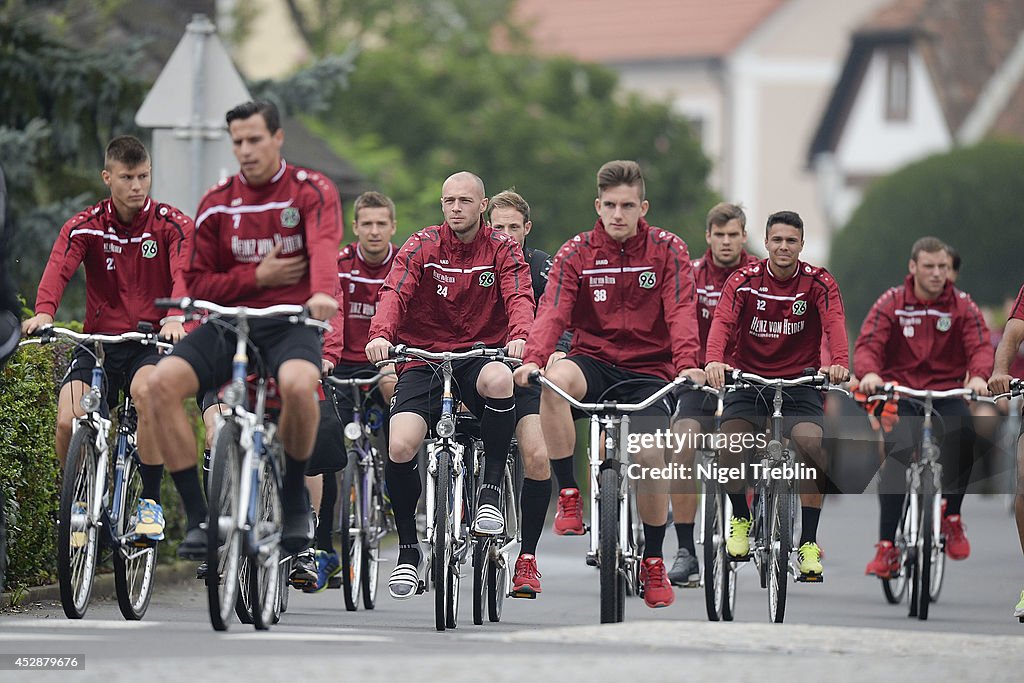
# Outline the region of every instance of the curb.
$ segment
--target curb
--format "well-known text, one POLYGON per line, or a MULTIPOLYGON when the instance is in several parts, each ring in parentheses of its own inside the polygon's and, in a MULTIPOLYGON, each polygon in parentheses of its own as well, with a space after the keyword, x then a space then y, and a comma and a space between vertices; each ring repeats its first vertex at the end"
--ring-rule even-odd
MULTIPOLYGON (((60 587, 56 584, 28 588, 18 592, 7 592, 0 594, 0 609, 6 609, 25 604, 48 601, 60 601, 60 587), (15 604, 15 597, 19 598, 15 604)), ((176 561, 170 564, 159 564, 155 570, 154 581, 156 585, 172 583, 189 579, 194 579, 197 562, 176 561)), ((95 575, 92 592, 92 599, 116 598, 115 580, 113 572, 95 575)))

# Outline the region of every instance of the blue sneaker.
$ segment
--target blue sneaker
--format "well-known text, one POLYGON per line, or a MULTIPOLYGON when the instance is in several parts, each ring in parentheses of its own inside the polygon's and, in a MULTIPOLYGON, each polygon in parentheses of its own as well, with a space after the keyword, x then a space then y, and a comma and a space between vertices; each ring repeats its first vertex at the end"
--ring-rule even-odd
POLYGON ((161 505, 152 499, 140 499, 138 505, 135 516, 135 535, 154 541, 164 540, 164 532, 165 522, 161 505))
POLYGON ((341 571, 340 561, 337 553, 320 550, 316 550, 315 557, 316 573, 317 575, 316 582, 303 588, 303 591, 307 593, 318 593, 328 588, 329 580, 333 577, 338 575, 341 571))

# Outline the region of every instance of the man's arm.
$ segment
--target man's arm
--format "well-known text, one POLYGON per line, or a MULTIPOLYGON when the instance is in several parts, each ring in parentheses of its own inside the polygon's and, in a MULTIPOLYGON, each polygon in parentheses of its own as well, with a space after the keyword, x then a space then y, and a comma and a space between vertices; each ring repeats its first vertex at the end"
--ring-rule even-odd
POLYGON ((535 305, 531 272, 520 247, 514 240, 509 239, 504 247, 499 247, 498 275, 508 320, 508 342, 526 339, 534 322, 535 305))
POLYGON ((661 292, 665 320, 669 330, 675 372, 679 375, 682 371, 697 368, 700 349, 699 330, 697 320, 695 286, 691 262, 685 243, 675 235, 671 235, 666 246, 670 252, 664 263, 661 292))
POLYGON ((1001 340, 995 353, 995 361, 993 373, 989 381, 989 388, 994 393, 1006 393, 1009 389, 1009 383, 1012 378, 1009 372, 1011 366, 1018 352, 1019 347, 1024 340, 1024 320, 1017 318, 1010 318, 1007 323, 1001 340))
POLYGON ((307 242, 306 247, 309 258, 310 288, 311 294, 322 293, 333 296, 338 284, 337 255, 344 231, 339 194, 333 183, 320 173, 312 173, 307 180, 315 197, 306 211, 305 224, 307 242))
POLYGON ((850 364, 849 353, 849 344, 846 329, 845 310, 838 285, 833 277, 827 271, 823 271, 815 278, 823 287, 818 303, 823 332, 828 344, 831 365, 849 369, 850 364))
POLYGON ((52 322, 68 282, 83 261, 86 252, 89 235, 81 231, 85 229, 79 214, 64 224, 52 249, 38 289, 35 307, 36 316, 23 322, 23 330, 27 333, 32 332, 40 326, 52 322))
POLYGON ((541 300, 533 326, 528 336, 523 359, 525 363, 532 363, 543 368, 554 349, 556 342, 570 324, 578 293, 580 272, 579 259, 580 242, 571 240, 562 246, 554 258, 544 295, 541 300))
POLYGON ((968 361, 968 381, 977 378, 987 380, 993 373, 993 351, 989 332, 982 313, 970 297, 965 296, 963 300, 963 315, 962 340, 966 357, 968 361))
POLYGON ((368 337, 371 341, 377 338, 382 338, 392 343, 396 340, 397 332, 406 313, 409 302, 419 286, 423 270, 423 256, 428 243, 417 233, 410 237, 395 257, 392 267, 379 292, 379 300, 375 314, 371 320, 368 337))
POLYGON ((735 273, 727 280, 718 304, 715 309, 711 327, 709 331, 706 349, 706 363, 725 363, 725 351, 729 342, 733 337, 737 320, 742 306, 742 300, 736 291, 742 283, 746 282, 747 277, 740 273, 735 273))
POLYGON ((870 375, 882 377, 886 366, 886 355, 885 350, 893 330, 895 316, 896 290, 892 289, 883 294, 872 307, 863 322, 854 349, 854 368, 859 377, 866 378, 870 375))

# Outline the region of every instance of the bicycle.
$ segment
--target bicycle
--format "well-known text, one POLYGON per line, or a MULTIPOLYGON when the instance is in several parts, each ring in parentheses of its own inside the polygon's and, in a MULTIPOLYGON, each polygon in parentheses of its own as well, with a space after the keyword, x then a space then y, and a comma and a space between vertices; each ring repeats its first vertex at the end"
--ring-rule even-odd
POLYGON ((283 515, 280 492, 284 453, 276 437, 276 396, 262 363, 258 361, 256 375, 249 376, 249 320, 255 318, 277 318, 329 331, 329 324, 308 317, 303 306, 285 304, 261 308, 239 306, 225 307, 212 302, 187 298, 180 299, 158 299, 155 305, 165 308, 179 308, 189 317, 202 320, 204 324, 218 324, 236 333, 236 345, 232 363, 232 379, 221 397, 229 412, 217 412, 209 492, 209 515, 206 523, 208 572, 206 581, 211 624, 216 631, 227 631, 232 612, 239 612, 239 620, 250 612, 255 629, 266 630, 280 615, 286 605, 282 583, 287 581, 287 558, 282 558, 279 545, 283 515), (248 605, 238 606, 236 597, 241 583, 248 597, 248 605), (223 321, 222 316, 232 316, 232 321, 223 321))
POLYGON ((453 361, 471 358, 492 358, 496 360, 508 360, 504 349, 475 348, 464 352, 432 352, 400 344, 393 348, 390 358, 378 365, 419 360, 438 365, 443 377, 440 417, 434 428, 435 440, 427 446, 426 509, 427 581, 421 580, 416 594, 424 593, 430 586, 435 592, 435 628, 439 631, 457 627, 461 566, 473 552, 474 537, 468 533, 468 520, 474 519, 476 508, 476 487, 474 483, 481 473, 481 452, 475 439, 456 438, 457 424, 462 418, 455 410, 455 399, 452 391, 453 361))
POLYGON ((156 543, 134 535, 135 517, 129 506, 140 497, 142 486, 139 458, 135 442, 137 415, 131 398, 126 391, 117 413, 117 430, 113 445, 114 467, 111 473, 109 435, 113 422, 100 413, 104 400, 104 344, 135 342, 167 351, 172 345, 158 339, 150 325, 139 324, 144 331, 111 335, 79 333, 69 329, 50 325, 40 328, 35 337, 22 341, 19 345, 51 343, 61 336, 80 344, 92 344, 96 362, 91 375, 90 388, 79 401, 85 414, 75 419, 64 467, 58 514, 57 568, 62 607, 68 619, 83 619, 88 609, 101 544, 111 550, 119 609, 126 620, 142 620, 151 599, 157 554, 156 543))
POLYGON ((677 387, 690 382, 685 378, 676 378, 639 403, 631 404, 612 401, 583 403, 535 370, 529 379, 553 391, 575 408, 590 414, 590 434, 588 446, 591 499, 590 545, 587 555, 587 565, 598 566, 600 586, 600 623, 616 623, 624 620, 627 583, 638 596, 642 593, 639 577, 642 550, 632 524, 638 516, 626 473, 630 465, 626 445, 630 413, 645 409, 665 397, 677 387))
POLYGON ((823 391, 844 389, 829 384, 827 376, 811 371, 796 379, 766 378, 756 374, 733 370, 731 374, 732 382, 727 390, 768 388, 774 391, 768 434, 770 438, 765 447, 755 453, 754 460, 759 462, 754 484, 755 502, 753 513, 753 542, 746 558, 728 558, 734 563, 752 559, 758 571, 761 587, 769 590, 769 618, 775 624, 784 622, 789 574, 798 582, 821 583, 824 578, 819 574, 800 574, 791 562, 794 545, 793 539, 798 503, 793 474, 797 474, 794 451, 783 443, 783 419, 782 410, 784 389, 799 386, 806 386, 823 391))
POLYGON ((899 604, 910 587, 908 616, 927 620, 930 603, 938 601, 944 577, 945 561, 944 540, 941 533, 942 511, 942 467, 939 461, 940 448, 933 434, 933 403, 934 399, 961 398, 993 402, 997 399, 980 397, 972 389, 960 388, 940 391, 920 390, 890 383, 883 386, 882 393, 867 397, 868 402, 893 400, 898 393, 900 400, 909 400, 921 406, 923 410, 920 445, 915 451, 906 473, 907 489, 894 543, 899 555, 900 569, 896 576, 881 580, 884 595, 890 604, 899 604))
POLYGON ((383 377, 393 373, 378 373, 371 377, 345 379, 329 376, 325 380, 336 388, 352 390, 352 415, 343 428, 349 461, 343 472, 340 493, 340 509, 337 529, 340 536, 342 590, 347 611, 358 610, 360 594, 364 608, 371 610, 375 607, 379 570, 381 541, 393 528, 384 497, 384 464, 382 456, 370 438, 381 429, 383 416, 373 414, 367 406, 369 393, 383 377))

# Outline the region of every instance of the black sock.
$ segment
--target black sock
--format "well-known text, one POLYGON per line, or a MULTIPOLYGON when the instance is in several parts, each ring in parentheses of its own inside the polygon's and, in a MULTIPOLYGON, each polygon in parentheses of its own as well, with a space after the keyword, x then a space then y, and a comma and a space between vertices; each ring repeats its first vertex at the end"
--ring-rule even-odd
POLYGON ((574 488, 578 489, 579 487, 576 481, 574 471, 574 457, 572 455, 562 458, 550 460, 551 468, 555 475, 558 483, 559 489, 574 488))
POLYGON ((211 449, 204 449, 203 479, 202 486, 204 494, 207 500, 209 499, 209 492, 211 473, 211 467, 212 463, 211 458, 211 449))
POLYGON ((805 543, 816 543, 816 535, 821 509, 808 506, 802 506, 801 511, 801 520, 802 524, 800 541, 799 545, 801 546, 805 543))
POLYGON ((960 515, 961 513, 962 502, 964 498, 964 494, 960 493, 948 493, 944 496, 947 502, 945 516, 960 515))
POLYGON ((693 539, 694 523, 675 523, 674 526, 677 534, 678 546, 681 549, 686 549, 693 555, 695 555, 695 548, 693 539))
POLYGON ((399 553, 396 564, 410 564, 418 566, 421 558, 421 552, 419 547, 417 530, 415 517, 411 518, 396 519, 396 526, 399 538, 399 553))
POLYGON ((410 545, 417 542, 417 533, 415 516, 417 503, 421 494, 422 486, 419 475, 417 457, 405 463, 398 463, 388 460, 385 466, 385 480, 391 501, 392 509, 399 537, 400 544, 410 545))
POLYGON ((309 511, 309 499, 305 492, 305 476, 307 462, 298 460, 285 453, 285 466, 282 481, 282 508, 287 513, 297 513, 309 511))
POLYGON ((161 483, 163 471, 163 465, 149 465, 144 463, 140 463, 140 473, 142 481, 142 486, 141 497, 145 499, 151 499, 158 503, 160 502, 161 483))
POLYGON ((504 475, 504 467, 508 457, 509 447, 515 428, 515 402, 513 397, 505 398, 487 398, 480 423, 481 437, 484 446, 485 464, 483 476, 484 487, 480 491, 479 505, 488 504, 495 505, 499 504, 500 485, 504 475))
POLYGON ((750 519, 751 515, 745 492, 739 493, 727 493, 732 504, 732 516, 742 518, 750 519))
POLYGON ((199 527, 200 523, 205 522, 207 515, 207 508, 199 480, 197 467, 193 466, 184 470, 172 473, 171 475, 185 508, 187 517, 187 529, 190 530, 199 527))
POLYGON ((332 539, 334 510, 338 495, 338 485, 334 472, 323 473, 322 495, 315 537, 315 548, 329 552, 334 552, 332 539))
POLYGON ((551 479, 537 480, 525 478, 523 484, 521 505, 522 509, 522 537, 521 554, 535 554, 536 550, 544 525, 551 495, 551 479))
POLYGON ((667 524, 655 526, 643 523, 645 546, 644 544, 643 559, 652 558, 661 558, 663 555, 662 550, 667 524))
POLYGON ((882 540, 894 541, 896 530, 899 525, 904 500, 904 496, 900 494, 879 494, 880 506, 879 539, 882 540))

